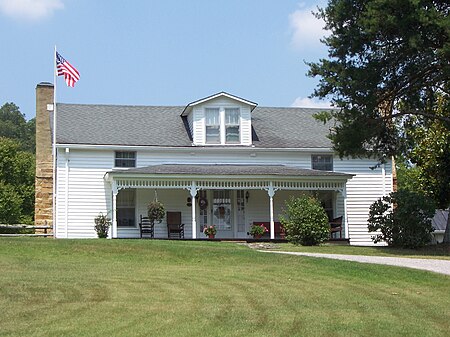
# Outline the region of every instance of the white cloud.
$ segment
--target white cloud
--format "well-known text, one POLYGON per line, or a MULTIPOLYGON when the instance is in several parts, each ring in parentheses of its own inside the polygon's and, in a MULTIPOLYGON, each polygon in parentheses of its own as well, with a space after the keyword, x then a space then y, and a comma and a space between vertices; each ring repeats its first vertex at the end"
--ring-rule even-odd
POLYGON ((319 101, 314 99, 298 97, 295 100, 291 105, 293 107, 315 108, 331 108, 331 106, 330 102, 326 101, 319 101))
POLYGON ((327 31, 323 27, 325 26, 325 22, 321 19, 316 18, 311 12, 317 12, 317 6, 304 8, 304 4, 299 6, 301 7, 289 15, 289 20, 292 33, 291 43, 293 47, 299 50, 304 50, 314 48, 321 46, 320 39, 326 35, 327 35, 327 31))
POLYGON ((0 11, 9 16, 20 19, 35 20, 41 19, 49 16, 56 10, 64 8, 64 5, 61 0, 0 0, 0 11))

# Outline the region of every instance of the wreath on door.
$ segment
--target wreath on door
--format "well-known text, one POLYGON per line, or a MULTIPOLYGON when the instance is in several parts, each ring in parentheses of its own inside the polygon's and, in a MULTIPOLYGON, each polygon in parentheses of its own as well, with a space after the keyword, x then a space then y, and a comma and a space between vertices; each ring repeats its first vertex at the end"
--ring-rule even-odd
POLYGON ((207 208, 208 204, 208 202, 206 198, 202 197, 200 198, 199 199, 199 207, 201 210, 205 210, 207 208))

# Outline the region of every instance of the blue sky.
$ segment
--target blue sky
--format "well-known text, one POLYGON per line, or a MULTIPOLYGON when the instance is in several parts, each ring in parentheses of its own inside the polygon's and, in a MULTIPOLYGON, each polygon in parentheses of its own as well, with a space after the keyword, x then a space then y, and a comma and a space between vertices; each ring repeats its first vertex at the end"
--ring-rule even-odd
POLYGON ((3 49, 0 55, 0 105, 13 101, 29 119, 35 116, 35 88, 37 83, 44 81, 53 82, 53 53, 55 44, 59 53, 79 70, 81 78, 74 88, 68 88, 60 76, 57 81, 57 101, 67 103, 149 105, 184 105, 222 90, 255 102, 262 106, 322 106, 327 103, 308 99, 318 80, 306 77, 307 67, 303 61, 314 61, 326 56, 326 49, 318 40, 327 33, 322 30, 323 23, 312 16, 310 11, 325 5, 325 1, 257 0, 177 0, 137 0, 133 1, 113 0, 0 0, 0 41, 3 49))

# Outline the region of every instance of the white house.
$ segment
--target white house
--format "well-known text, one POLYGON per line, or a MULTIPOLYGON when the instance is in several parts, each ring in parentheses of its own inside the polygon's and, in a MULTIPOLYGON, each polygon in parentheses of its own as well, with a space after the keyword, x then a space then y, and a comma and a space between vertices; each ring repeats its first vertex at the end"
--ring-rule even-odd
MULTIPOLYGON (((394 190, 391 161, 372 170, 377 161, 370 159, 341 159, 333 154, 332 145, 327 136, 330 126, 317 121, 312 116, 321 109, 259 107, 255 102, 222 92, 182 106, 125 106, 111 105, 57 104, 55 207, 54 235, 58 238, 95 238, 94 219, 101 211, 113 219, 111 238, 136 238, 140 236, 139 217, 147 214, 147 204, 156 197, 164 204, 167 211, 180 212, 186 238, 204 238, 202 228, 206 225, 215 225, 218 230, 217 237, 229 239, 247 238, 250 225, 256 222, 267 223, 271 239, 279 237, 278 220, 286 199, 310 192, 320 198, 330 219, 343 216, 342 236, 354 245, 368 245, 372 243, 367 227, 368 207, 378 198, 394 190)), ((51 159, 51 119, 53 115, 53 84, 41 83, 37 87, 37 167, 48 167, 44 172, 37 172, 36 222, 44 220, 49 223, 52 212, 43 199, 50 194, 39 188, 44 178, 50 181, 48 166, 51 159)), ((165 218, 162 223, 155 225, 154 238, 168 238, 165 218)))

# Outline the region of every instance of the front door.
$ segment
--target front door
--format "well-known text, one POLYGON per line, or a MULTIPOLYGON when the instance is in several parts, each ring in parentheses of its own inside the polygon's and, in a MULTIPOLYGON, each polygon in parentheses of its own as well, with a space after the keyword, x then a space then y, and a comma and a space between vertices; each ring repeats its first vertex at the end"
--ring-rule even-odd
POLYGON ((217 230, 216 238, 246 238, 247 236, 245 222, 245 195, 244 190, 231 191, 229 190, 200 190, 198 197, 199 210, 198 213, 198 224, 199 230, 198 237, 201 238, 205 237, 202 231, 205 226, 214 225, 217 230))
POLYGON ((211 224, 216 226, 217 232, 216 237, 221 238, 233 238, 233 216, 231 198, 231 190, 213 190, 212 196, 211 219, 211 224))

